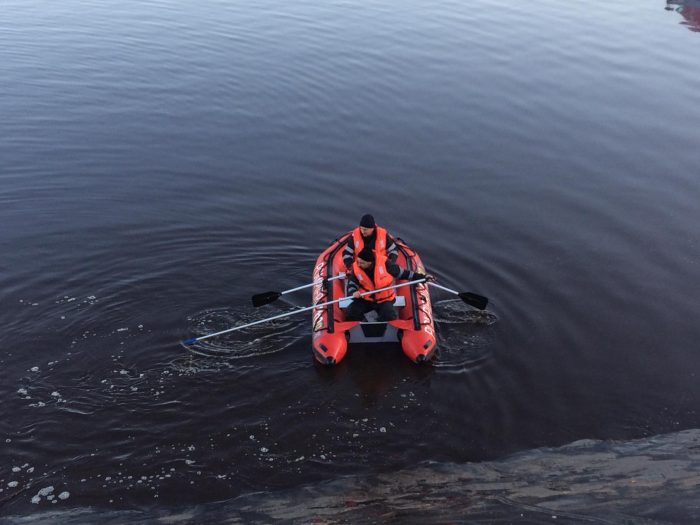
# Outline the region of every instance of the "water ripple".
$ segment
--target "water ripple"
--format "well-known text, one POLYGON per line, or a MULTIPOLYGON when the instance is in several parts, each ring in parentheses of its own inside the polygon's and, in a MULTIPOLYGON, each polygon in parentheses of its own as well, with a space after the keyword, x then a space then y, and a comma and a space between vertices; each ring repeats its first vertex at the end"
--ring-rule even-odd
MULTIPOLYGON (((183 345, 191 352, 210 357, 225 357, 229 359, 236 359, 261 356, 281 352, 300 340, 299 332, 302 327, 306 328, 308 324, 305 317, 298 315, 296 319, 291 317, 274 320, 235 331, 191 345, 183 345)), ((273 315, 269 309, 261 310, 245 310, 224 308, 206 310, 188 318, 191 333, 198 337, 265 319, 273 315)))

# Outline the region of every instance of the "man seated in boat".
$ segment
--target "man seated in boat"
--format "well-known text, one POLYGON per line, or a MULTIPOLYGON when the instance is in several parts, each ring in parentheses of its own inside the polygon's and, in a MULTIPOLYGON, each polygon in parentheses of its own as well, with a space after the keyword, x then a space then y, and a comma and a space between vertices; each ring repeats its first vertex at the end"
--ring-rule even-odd
POLYGON ((385 255, 380 253, 376 255, 370 248, 365 247, 358 255, 352 266, 352 270, 348 280, 347 289, 348 295, 352 295, 353 300, 345 311, 345 320, 350 321, 361 321, 365 314, 373 310, 377 311, 379 321, 389 321, 397 318, 397 313, 393 306, 396 297, 395 288, 360 297, 360 294, 394 285, 394 279, 401 280, 414 280, 425 279, 429 281, 435 279, 430 275, 404 269, 392 261, 385 255))
POLYGON ((368 213, 362 216, 359 226, 352 231, 352 235, 348 237, 347 243, 343 253, 343 261, 349 274, 352 270, 352 266, 355 261, 356 257, 364 248, 368 248, 376 253, 380 253, 388 257, 391 262, 395 262, 398 256, 398 248, 393 238, 388 234, 386 230, 376 224, 373 216, 368 213))

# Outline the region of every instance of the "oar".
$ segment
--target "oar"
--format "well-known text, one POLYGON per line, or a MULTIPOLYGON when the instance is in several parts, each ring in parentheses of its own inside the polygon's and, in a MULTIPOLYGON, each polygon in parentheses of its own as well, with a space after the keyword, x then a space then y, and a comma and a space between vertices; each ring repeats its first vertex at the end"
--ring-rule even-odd
MULTIPOLYGON (((349 299, 353 299, 352 296, 342 298, 327 302, 305 307, 264 319, 256 321, 243 325, 234 327, 229 329, 184 341, 183 344, 187 345, 191 345, 197 342, 230 332, 239 330, 269 321, 282 318, 314 309, 323 307, 349 299)), ((377 293, 379 292, 420 283, 425 281, 425 279, 420 279, 400 284, 378 289, 372 291, 361 293, 360 297, 377 293)))
POLYGON ((443 290, 459 296, 465 303, 470 305, 478 309, 483 310, 485 309, 488 303, 488 298, 474 293, 466 292, 459 292, 443 286, 439 285, 434 282, 429 282, 430 285, 443 290))
MULTIPOLYGON (((308 284, 301 286, 280 292, 274 291, 263 292, 252 296, 252 302, 254 307, 262 306, 273 302, 283 295, 307 288, 322 283, 325 279, 320 279, 308 284)), ((336 276, 327 279, 327 281, 331 281, 345 277, 345 273, 341 272, 336 276)))

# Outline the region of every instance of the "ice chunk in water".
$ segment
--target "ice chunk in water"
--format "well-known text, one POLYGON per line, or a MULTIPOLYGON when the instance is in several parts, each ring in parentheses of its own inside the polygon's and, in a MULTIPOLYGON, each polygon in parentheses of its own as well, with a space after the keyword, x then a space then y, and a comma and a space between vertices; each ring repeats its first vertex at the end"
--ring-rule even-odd
POLYGON ((54 488, 53 486, 49 486, 39 490, 38 494, 45 497, 54 492, 54 488))

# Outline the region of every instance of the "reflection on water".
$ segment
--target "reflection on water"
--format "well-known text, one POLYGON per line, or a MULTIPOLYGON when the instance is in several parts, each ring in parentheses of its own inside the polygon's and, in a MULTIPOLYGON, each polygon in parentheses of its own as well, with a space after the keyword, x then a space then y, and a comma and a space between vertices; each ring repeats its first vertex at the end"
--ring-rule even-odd
POLYGON ((693 32, 700 32, 700 0, 667 0, 667 9, 674 10, 682 15, 685 20, 681 23, 693 32))
POLYGON ((411 384, 423 384, 430 379, 434 372, 434 368, 431 363, 424 365, 417 365, 411 362, 403 353, 399 344, 381 343, 373 344, 353 344, 349 346, 347 358, 338 367, 326 367, 316 362, 315 366, 319 379, 330 386, 335 383, 349 380, 357 392, 363 407, 379 407, 411 384))

